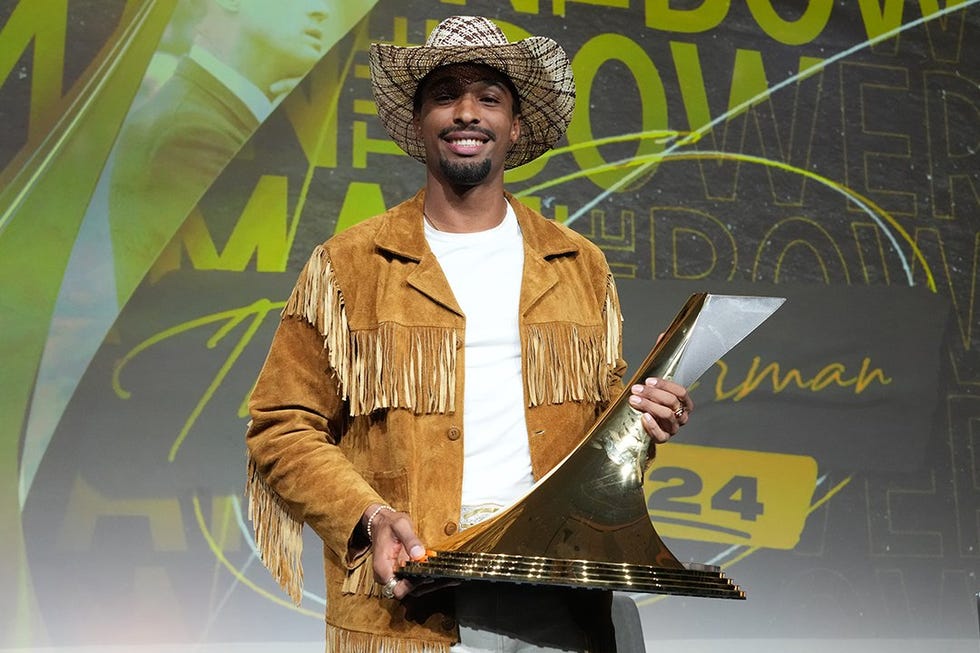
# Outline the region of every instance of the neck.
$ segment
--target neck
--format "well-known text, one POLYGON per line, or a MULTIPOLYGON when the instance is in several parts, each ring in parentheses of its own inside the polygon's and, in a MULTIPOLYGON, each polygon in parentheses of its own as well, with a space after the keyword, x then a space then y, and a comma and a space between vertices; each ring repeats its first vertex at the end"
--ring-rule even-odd
POLYGON ((427 180, 424 207, 425 216, 432 226, 441 231, 460 233, 484 231, 498 226, 503 220, 506 214, 506 200, 502 181, 496 184, 489 184, 460 188, 436 181, 430 176, 427 180))
POLYGON ((254 85, 271 100, 274 96, 271 90, 273 84, 283 79, 284 75, 277 59, 271 57, 242 41, 232 42, 225 38, 206 38, 200 40, 199 44, 210 52, 221 61, 235 70, 254 85))
POLYGON ((238 70, 268 97, 272 100, 273 96, 271 88, 274 83, 282 79, 282 75, 276 75, 276 62, 274 58, 264 57, 253 49, 240 44, 235 53, 236 69, 238 70))

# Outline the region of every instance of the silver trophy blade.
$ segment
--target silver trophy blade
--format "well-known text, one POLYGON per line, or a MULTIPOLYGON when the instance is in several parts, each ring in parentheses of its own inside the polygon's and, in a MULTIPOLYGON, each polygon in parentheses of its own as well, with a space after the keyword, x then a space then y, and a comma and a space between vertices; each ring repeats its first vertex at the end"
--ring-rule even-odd
POLYGON ((672 379, 685 386, 691 385, 715 363, 765 321, 785 302, 785 298, 707 294, 694 322, 687 330, 686 338, 680 343, 674 357, 674 369, 668 374, 672 379))

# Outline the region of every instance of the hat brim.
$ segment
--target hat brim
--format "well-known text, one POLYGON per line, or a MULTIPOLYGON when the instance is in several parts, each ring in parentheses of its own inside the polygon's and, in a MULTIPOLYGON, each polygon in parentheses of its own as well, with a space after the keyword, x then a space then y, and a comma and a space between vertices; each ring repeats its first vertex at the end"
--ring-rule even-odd
POLYGON ((396 144, 416 159, 425 162, 424 147, 413 125, 413 100, 420 81, 432 70, 445 65, 471 63, 486 65, 501 71, 510 78, 518 92, 521 110, 521 135, 508 154, 504 167, 513 168, 533 160, 551 148, 564 134, 571 120, 575 101, 575 87, 570 63, 563 49, 554 40, 544 37, 530 37, 517 42, 491 46, 416 46, 408 47, 374 43, 370 50, 370 64, 373 92, 380 121, 396 144))

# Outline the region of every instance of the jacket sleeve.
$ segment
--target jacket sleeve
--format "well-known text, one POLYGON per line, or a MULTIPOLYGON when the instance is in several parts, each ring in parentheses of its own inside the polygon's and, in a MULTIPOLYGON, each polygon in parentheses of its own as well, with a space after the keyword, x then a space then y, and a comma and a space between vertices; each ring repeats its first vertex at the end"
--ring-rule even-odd
POLYGON ((249 402, 251 421, 246 437, 249 461, 249 509, 262 559, 286 592, 298 603, 301 595, 302 571, 300 562, 302 546, 302 524, 309 524, 333 554, 351 566, 351 540, 364 510, 371 504, 385 502, 358 473, 338 446, 346 404, 341 397, 322 335, 304 318, 286 315, 281 321, 249 402))

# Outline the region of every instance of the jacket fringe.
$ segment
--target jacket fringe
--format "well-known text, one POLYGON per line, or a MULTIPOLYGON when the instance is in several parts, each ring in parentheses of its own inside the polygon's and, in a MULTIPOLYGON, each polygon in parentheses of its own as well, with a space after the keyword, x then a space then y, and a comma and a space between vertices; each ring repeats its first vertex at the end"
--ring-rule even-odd
POLYGON ((297 606, 301 603, 303 578, 302 557, 303 542, 302 533, 303 524, 289 516, 283 501, 259 476, 255 462, 249 454, 247 461, 247 472, 246 495, 248 499, 248 516, 253 525, 256 543, 261 560, 282 588, 297 606))
POLYGON ((349 402, 351 416, 363 415, 382 408, 409 408, 417 414, 447 412, 455 406, 455 390, 457 334, 455 329, 440 327, 407 327, 389 322, 381 324, 376 328, 352 331, 347 316, 344 299, 326 250, 320 245, 314 251, 283 310, 283 316, 299 316, 313 325, 323 337, 329 361, 337 375, 342 397, 349 402))
POLYGON ((616 367, 622 355, 622 336, 623 320, 614 278, 611 272, 607 277, 606 298, 604 304, 604 314, 606 325, 606 338, 605 363, 612 368, 616 367))
POLYGON ((529 325, 525 338, 522 359, 526 367, 528 398, 530 406, 562 403, 568 401, 604 401, 608 393, 604 391, 607 375, 605 336, 605 328, 561 323, 550 323, 539 325, 529 325))
POLYGON ((415 640, 351 631, 336 627, 328 623, 326 627, 326 653, 449 653, 451 644, 415 640))
POLYGON ((605 326, 595 327, 563 323, 551 323, 529 326, 524 340, 522 359, 525 369, 529 405, 558 404, 567 401, 594 401, 605 402, 609 400, 609 371, 618 364, 621 352, 622 319, 613 277, 609 275, 607 279, 606 297, 604 304, 605 326))
POLYGON ((355 568, 349 569, 344 579, 341 590, 345 594, 362 594, 368 596, 381 597, 381 586, 375 581, 373 573, 373 558, 370 552, 359 563, 355 568))

